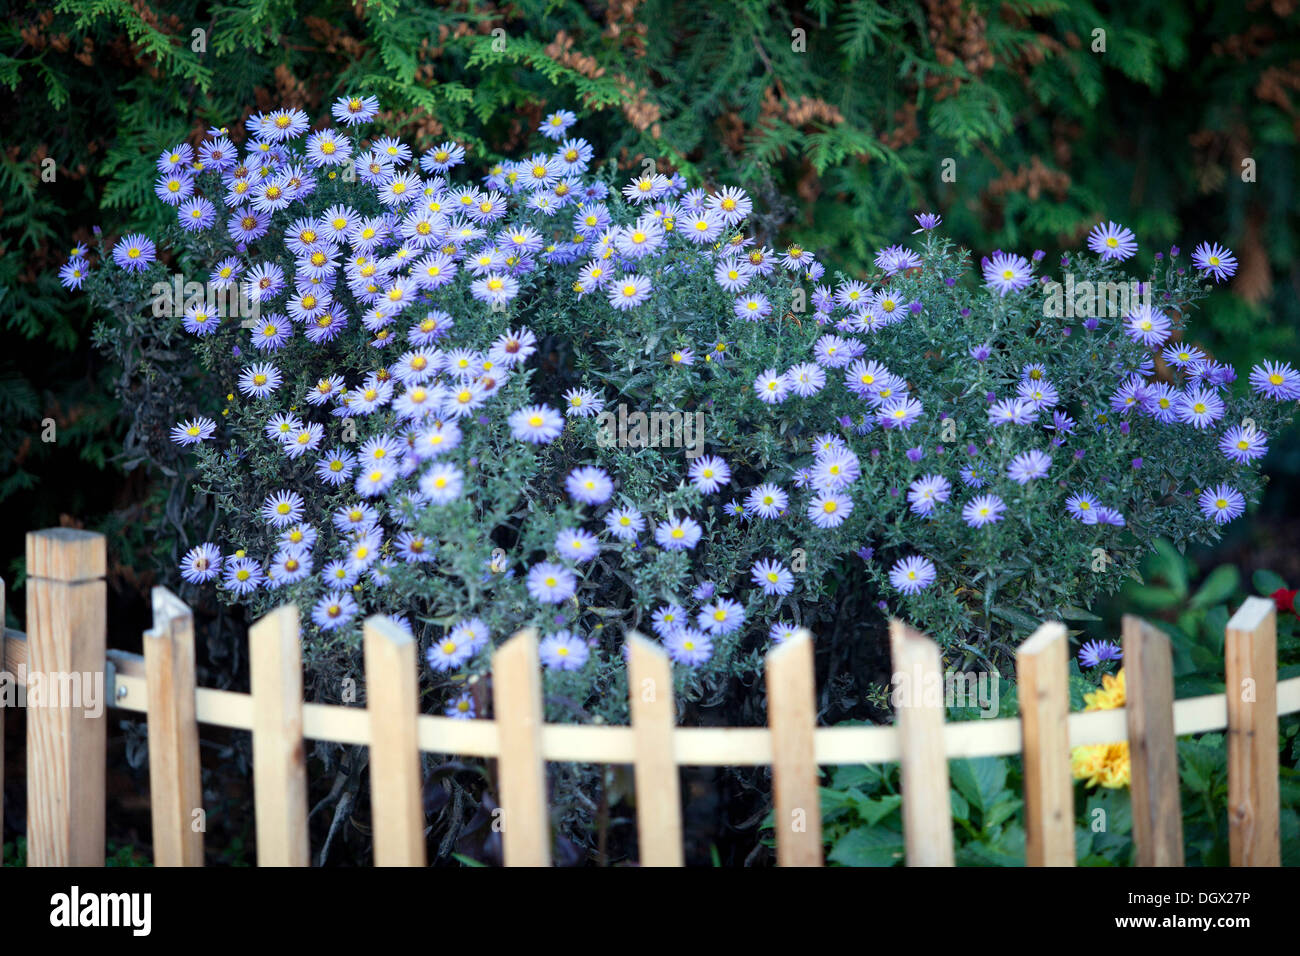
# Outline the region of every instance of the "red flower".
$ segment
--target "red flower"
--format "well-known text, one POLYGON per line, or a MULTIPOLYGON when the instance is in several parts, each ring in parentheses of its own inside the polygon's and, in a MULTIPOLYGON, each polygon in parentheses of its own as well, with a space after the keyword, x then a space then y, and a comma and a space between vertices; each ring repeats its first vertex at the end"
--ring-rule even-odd
POLYGON ((1300 612, 1297 612, 1294 603, 1298 590, 1288 590, 1284 588, 1278 588, 1271 596, 1275 603, 1277 610, 1282 611, 1290 611, 1298 617, 1300 617, 1300 612))

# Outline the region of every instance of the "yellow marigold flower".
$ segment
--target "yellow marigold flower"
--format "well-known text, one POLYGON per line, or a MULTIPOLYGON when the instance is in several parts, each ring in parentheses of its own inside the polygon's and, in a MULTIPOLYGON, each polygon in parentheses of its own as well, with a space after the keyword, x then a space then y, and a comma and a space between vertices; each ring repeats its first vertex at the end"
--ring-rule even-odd
POLYGON ((1131 766, 1129 748, 1127 742, 1092 745, 1076 748, 1072 754, 1071 767, 1073 778, 1085 781, 1087 786, 1100 786, 1111 789, 1119 789, 1129 785, 1131 778, 1131 766))
MULTIPOLYGON (((1127 742, 1083 746, 1073 749, 1071 757, 1071 768, 1073 779, 1084 780, 1089 787, 1098 786, 1110 789, 1118 789, 1128 786, 1131 780, 1131 765, 1129 747, 1127 742)), ((1103 675, 1102 688, 1084 695, 1087 711, 1116 709, 1124 706, 1126 701, 1125 671, 1121 668, 1117 675, 1103 675)))
POLYGON ((1124 671, 1121 667, 1117 675, 1105 674, 1102 679, 1102 687, 1096 691, 1084 695, 1087 710, 1100 710, 1115 709, 1124 706, 1126 701, 1126 688, 1124 671))

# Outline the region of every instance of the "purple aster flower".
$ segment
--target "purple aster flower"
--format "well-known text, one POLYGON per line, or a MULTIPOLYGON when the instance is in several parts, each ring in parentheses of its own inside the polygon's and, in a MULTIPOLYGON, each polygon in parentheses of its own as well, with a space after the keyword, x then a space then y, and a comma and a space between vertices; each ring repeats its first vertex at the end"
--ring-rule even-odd
POLYGON ((586 466, 573 470, 566 480, 566 489, 571 498, 581 503, 591 505, 601 505, 608 501, 613 491, 613 484, 608 474, 598 467, 586 466))
POLYGON ((1223 416, 1226 405, 1213 389, 1197 388, 1180 394, 1175 403, 1178 419, 1199 429, 1208 427, 1223 416))
POLYGON ((1237 267, 1237 261, 1230 250, 1216 243, 1212 244, 1203 242, 1195 248, 1191 259, 1196 268, 1213 276, 1217 282, 1221 282, 1235 274, 1237 267))
POLYGON ((204 542, 188 551, 181 562, 180 569, 183 578, 190 583, 199 584, 213 580, 220 574, 222 557, 216 545, 210 542, 204 542))
POLYGON ((1234 488, 1224 482, 1214 487, 1204 490, 1198 498, 1198 503, 1204 517, 1211 519, 1218 525, 1231 521, 1245 512, 1245 497, 1234 488))
POLYGON ((1088 234, 1088 246, 1104 260, 1124 261, 1134 255, 1137 249, 1135 237, 1131 230, 1114 222, 1099 224, 1088 234))
POLYGON ((244 596, 257 590, 264 580, 265 576, 259 562, 249 557, 232 557, 224 561, 224 572, 223 585, 237 596, 244 596))
POLYGON ((216 429, 216 422, 209 418, 201 417, 187 421, 183 421, 173 426, 171 437, 172 441, 183 446, 197 444, 211 437, 216 429))
POLYGON ((587 643, 566 630, 562 630, 545 637, 538 646, 539 657, 543 665, 549 669, 573 671, 581 669, 586 663, 589 657, 590 650, 587 643))
POLYGON ((1050 456, 1040 450, 1032 450, 1014 457, 1008 466, 1007 473, 1011 480, 1023 485, 1032 480, 1046 476, 1050 467, 1052 460, 1050 456))
POLYGON ((118 266, 128 272, 143 272, 156 260, 156 247, 153 241, 143 234, 135 233, 123 237, 113 248, 112 257, 118 266))
POLYGON ((988 409, 988 419, 991 425, 996 426, 1005 424, 1024 425, 1031 424, 1037 420, 1038 412, 1033 403, 1022 398, 1013 398, 999 401, 988 409))
POLYGON ((1115 509, 1108 506, 1100 506, 1097 510, 1097 525, 1108 525, 1118 527, 1124 527, 1126 523, 1125 519, 1122 513, 1115 509))
POLYGON ((997 495, 989 494, 976 497, 967 503, 962 509, 962 518, 969 527, 979 528, 1002 520, 1005 507, 1003 500, 997 495))
POLYGON ((1097 524, 1100 505, 1095 496, 1086 492, 1080 492, 1069 497, 1066 502, 1066 508, 1071 517, 1087 525, 1097 524))
POLYGON ((213 203, 202 197, 195 197, 181 204, 177 211, 178 221, 182 229, 188 232, 196 232, 205 230, 212 227, 216 220, 216 208, 213 203))
POLYGON ((526 586, 531 597, 540 603, 561 604, 576 593, 577 581, 572 571, 561 565, 549 562, 542 562, 532 567, 527 574, 526 586))
POLYGON ((745 500, 745 508, 747 513, 769 520, 779 517, 789 505, 788 496, 785 491, 775 484, 766 483, 757 486, 750 491, 745 500))
POLYGON ((751 577, 756 586, 760 587, 766 596, 783 596, 791 592, 794 586, 794 576, 781 562, 770 559, 756 561, 751 569, 751 577))
POLYGON ((603 520, 607 529, 614 538, 624 541, 635 541, 639 533, 645 530, 646 524, 644 517, 637 509, 629 507, 620 507, 612 510, 605 515, 603 520))
POLYGON ((890 571, 890 583, 897 590, 906 595, 915 594, 932 584, 938 575, 933 561, 921 556, 913 555, 895 562, 890 571))
POLYGON ((1093 668, 1107 661, 1122 659, 1122 648, 1109 640, 1085 642, 1079 651, 1078 656, 1081 666, 1093 668))
POLYGON ((913 231, 914 234, 924 231, 932 230, 938 227, 942 221, 941 215, 926 213, 914 214, 914 219, 918 222, 919 228, 913 231))
POLYGON ((1300 374, 1288 363, 1280 363, 1266 361, 1261 364, 1253 367, 1250 376, 1250 384, 1255 392, 1278 401, 1290 401, 1300 398, 1300 374))
POLYGON ((877 420, 883 428, 900 428, 906 431, 919 419, 923 411, 922 403, 918 400, 906 397, 897 397, 882 403, 876 412, 877 420))
POLYGON ((463 692, 451 700, 443 711, 445 716, 455 719, 469 720, 476 718, 476 710, 472 695, 468 692, 463 692))
POLYGON ((577 528, 567 528, 559 531, 556 536, 555 543, 555 549, 563 558, 580 563, 594 559, 599 553, 600 547, 596 536, 583 529, 577 528))
POLYGON ((61 284, 67 289, 79 289, 83 283, 85 278, 90 273, 86 260, 79 258, 73 258, 59 269, 58 273, 61 284))
POLYGON ((713 649, 711 638, 702 631, 688 627, 679 627, 663 637, 665 648, 674 662, 691 666, 698 666, 705 663, 712 657, 713 649))
POLYGON ((1153 348, 1161 346, 1168 337, 1171 330, 1171 322, 1164 313, 1148 305, 1142 305, 1125 318, 1125 331, 1133 340, 1153 348))
POLYGON ((697 625, 701 630, 714 635, 724 635, 734 632, 743 626, 745 619, 745 611, 743 606, 734 600, 726 598, 719 599, 701 608, 697 615, 697 625))
POLYGON ((1267 435, 1253 426, 1247 427, 1238 425, 1231 428, 1221 437, 1218 447, 1229 459, 1240 464, 1245 464, 1266 454, 1268 449, 1267 435))
POLYGON ((652 285, 650 279, 643 275, 631 274, 614 281, 611 285, 608 296, 610 304, 618 310, 626 310, 637 307, 647 301, 652 291, 652 285))
POLYGON ((950 496, 951 483, 941 475, 929 474, 917 479, 909 485, 907 496, 912 512, 921 515, 930 515, 938 505, 946 502, 950 496))
POLYGON ((715 456, 705 456, 696 460, 689 469, 689 476, 692 483, 702 494, 713 494, 730 482, 731 474, 729 466, 723 459, 715 456))
POLYGON ((1031 263, 1022 256, 998 252, 984 264, 983 272, 986 285, 1004 296, 1011 292, 1019 291, 1029 286, 1033 280, 1031 263))
POLYGON ((687 614, 681 606, 674 604, 658 607, 652 617, 652 627, 656 634, 663 638, 686 626, 688 622, 687 614))
POLYGON ((570 110, 559 110, 548 115, 537 130, 547 138, 557 142, 563 139, 566 131, 577 121, 577 116, 570 110))
POLYGON ((558 438, 564 427, 564 417, 548 405, 536 405, 525 407, 511 414, 508 419, 514 437, 518 440, 536 444, 546 444, 558 438))
POLYGON ((822 529, 828 529, 837 527, 847 520, 854 508, 854 502, 846 495, 835 492, 821 492, 807 506, 807 516, 813 524, 822 529))
POLYGON ((702 535, 702 528, 697 522, 687 516, 680 518, 671 518, 661 523, 656 527, 655 538, 657 543, 666 550, 689 550, 695 547, 702 535))
POLYGON ((360 609, 349 591, 338 589, 325 594, 314 606, 311 617, 313 622, 324 631, 334 630, 344 626, 352 620, 360 609))
POLYGON ((441 673, 452 672, 460 669, 474 654, 474 647, 470 640, 456 628, 452 628, 441 638, 432 642, 426 653, 426 660, 432 670, 441 673))
POLYGON ((352 126, 372 120, 379 113, 380 103, 376 97, 352 95, 339 97, 330 108, 334 118, 345 125, 352 126))

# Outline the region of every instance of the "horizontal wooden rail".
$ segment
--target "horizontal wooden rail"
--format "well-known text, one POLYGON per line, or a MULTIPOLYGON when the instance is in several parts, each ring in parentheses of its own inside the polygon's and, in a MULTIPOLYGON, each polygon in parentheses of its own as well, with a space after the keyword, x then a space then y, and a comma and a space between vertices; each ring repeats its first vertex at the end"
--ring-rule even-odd
MULTIPOLYGON (((771 735, 767 728, 677 727, 673 732, 673 757, 682 766, 769 766, 774 758, 771 735)), ((545 724, 541 733, 544 757, 547 761, 631 764, 635 757, 635 737, 631 727, 545 724)), ((814 734, 815 761, 819 765, 897 762, 902 754, 897 730, 894 726, 855 727, 819 727, 814 734)), ((418 718, 418 742, 422 752, 488 757, 498 757, 500 745, 496 724, 490 720, 465 720, 425 715, 418 718)), ((1023 745, 1021 719, 1004 718, 947 723, 944 727, 945 755, 950 759, 1021 754, 1023 745)), ((336 705, 303 704, 303 737, 364 746, 370 744, 370 719, 365 708, 336 705)), ((200 687, 196 692, 196 715, 199 723, 248 730, 254 726, 251 695, 200 687)), ((1073 713, 1068 717, 1070 746, 1123 741, 1129 737, 1124 708, 1073 713)), ((1227 729, 1227 698, 1220 694, 1175 700, 1174 725, 1177 736, 1227 729)), ((114 665, 116 693, 111 705, 126 711, 147 712, 147 695, 143 657, 111 650, 106 657, 114 665)), ((1299 677, 1277 683, 1277 714, 1300 712, 1300 681, 1299 677)), ((17 674, 17 665, 26 662, 25 640, 21 632, 7 631, 5 645, 6 670, 17 674)))

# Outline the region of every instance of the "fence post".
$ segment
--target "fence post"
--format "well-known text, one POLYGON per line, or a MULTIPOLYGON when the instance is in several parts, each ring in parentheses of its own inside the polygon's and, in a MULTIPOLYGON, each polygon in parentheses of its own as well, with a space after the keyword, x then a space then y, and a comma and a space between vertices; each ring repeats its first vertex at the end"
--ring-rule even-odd
POLYGON ((302 676, 298 610, 295 604, 278 607, 253 625, 250 631, 250 676, 253 713, 254 793, 258 866, 309 866, 310 856, 307 821, 307 784, 302 711, 302 676))
POLYGON ((1273 600, 1250 596, 1227 624, 1225 646, 1225 691, 1227 704, 1229 793, 1228 810, 1230 861, 1231 866, 1280 866, 1280 806, 1277 699, 1276 610, 1273 600))
POLYGON ((152 589, 154 629, 144 632, 144 653, 147 688, 147 709, 152 827, 156 866, 202 866, 204 862, 203 823, 196 827, 196 810, 202 820, 203 808, 196 705, 193 617, 189 608, 175 594, 160 586, 152 589))
POLYGON ((901 790, 906 866, 954 866, 954 858, 949 780, 944 737, 944 679, 939 648, 932 640, 897 619, 890 619, 890 631, 896 716, 901 752, 901 790))
POLYGON ((546 787, 546 771, 541 738, 544 717, 536 631, 530 628, 517 633, 493 652, 493 700, 500 747, 498 770, 502 817, 501 829, 505 866, 549 866, 551 861, 551 833, 546 787))
POLYGON ((1075 861, 1073 781, 1071 776, 1068 719, 1069 710, 1067 649, 1068 637, 1065 627, 1060 622, 1045 622, 1017 650, 1018 695, 1023 737, 1023 765, 1026 832, 1026 864, 1030 866, 1074 866, 1075 861))
POLYGON ((1123 653, 1126 687, 1126 717, 1131 765, 1131 801, 1137 866, 1184 866, 1179 785, 1177 745, 1174 729, 1172 659, 1169 642, 1165 635, 1139 618, 1126 614, 1122 621, 1123 653))
POLYGON ((784 866, 820 867, 823 863, 822 833, 820 809, 820 775, 815 753, 814 736, 816 717, 814 661, 812 636, 802 628, 797 634, 766 655, 766 679, 768 695, 768 719, 773 751, 773 783, 778 864, 784 866))
POLYGON ((367 710, 370 721, 370 784, 373 818, 374 862, 376 866, 426 866, 421 761, 418 742, 418 686, 417 645, 412 636, 386 617, 375 615, 364 621, 364 648, 367 710))
POLYGON ((27 700, 28 860, 32 866, 104 866, 105 860, 106 701, 102 700, 106 643, 106 539, 100 534, 64 527, 28 533, 26 538, 28 643, 29 647, 27 700), (93 690, 81 684, 99 677, 99 713, 93 716, 84 705, 93 690))
POLYGON ((629 650, 629 707, 635 743, 634 775, 640 863, 644 866, 683 867, 684 857, 679 770, 675 760, 673 737, 675 726, 674 697, 671 665, 665 650, 633 631, 626 640, 629 650))

